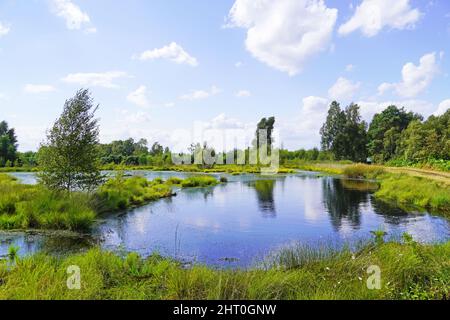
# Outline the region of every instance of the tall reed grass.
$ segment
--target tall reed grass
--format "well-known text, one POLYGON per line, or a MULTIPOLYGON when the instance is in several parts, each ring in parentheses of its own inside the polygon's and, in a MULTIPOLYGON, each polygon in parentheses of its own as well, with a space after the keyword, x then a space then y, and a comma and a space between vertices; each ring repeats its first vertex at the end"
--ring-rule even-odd
POLYGON ((63 229, 79 231, 85 231, 91 226, 95 219, 96 214, 91 208, 89 195, 82 193, 69 193, 51 191, 41 186, 35 186, 23 185, 19 183, 13 178, 6 175, 0 175, 0 229, 63 229))
POLYGON ((383 167, 360 164, 356 164, 345 168, 343 172, 345 176, 349 178, 368 179, 376 179, 380 186, 375 195, 379 199, 395 203, 408 210, 413 209, 428 210, 432 212, 448 216, 450 215, 450 191, 449 184, 444 182, 410 175, 405 173, 388 173, 383 167))
POLYGON ((283 258, 269 269, 229 270, 219 270, 197 265, 187 269, 182 267, 178 262, 155 255, 143 260, 134 252, 124 257, 98 249, 93 249, 85 253, 57 258, 42 254, 17 259, 12 268, 7 260, 0 262, 0 299, 109 299, 184 299, 188 300, 207 299, 223 299, 227 300, 246 299, 254 300, 307 299, 448 299, 450 284, 450 242, 443 244, 423 245, 409 241, 404 243, 391 242, 376 244, 370 243, 353 252, 349 249, 339 251, 315 253, 310 249, 305 253, 303 248, 292 248, 293 252, 282 254, 289 259, 283 258), (81 271, 81 290, 68 290, 66 285, 67 279, 67 266, 78 265, 81 271), (381 271, 381 290, 372 290, 367 287, 368 268, 374 265, 379 266, 381 271))
POLYGON ((184 180, 172 178, 166 182, 158 178, 150 181, 143 177, 135 176, 129 178, 120 173, 110 179, 93 193, 77 192, 68 193, 64 192, 51 191, 40 185, 25 185, 18 183, 16 179, 4 174, 0 174, 0 229, 8 230, 19 229, 44 229, 82 231, 89 231, 99 214, 118 211, 133 207, 140 206, 152 201, 173 195, 172 186, 179 185, 184 188, 213 186, 219 183, 216 178, 209 176, 192 177, 184 180))

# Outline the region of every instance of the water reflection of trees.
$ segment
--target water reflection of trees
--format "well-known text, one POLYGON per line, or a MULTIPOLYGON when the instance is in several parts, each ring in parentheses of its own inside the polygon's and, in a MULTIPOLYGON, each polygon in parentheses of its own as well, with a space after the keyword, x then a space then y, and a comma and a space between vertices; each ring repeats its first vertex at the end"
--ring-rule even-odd
POLYGON ((97 244, 94 238, 89 236, 55 236, 50 235, 48 236, 44 236, 39 244, 40 251, 53 254, 63 254, 82 251, 92 247, 97 244))
POLYGON ((214 189, 216 188, 193 188, 191 189, 186 189, 182 190, 183 194, 184 197, 189 201, 195 200, 201 197, 205 200, 205 202, 210 198, 212 198, 214 194, 214 189))
POLYGON ((387 224, 397 225, 403 222, 411 214, 406 211, 394 205, 378 200, 373 197, 373 193, 378 186, 372 182, 328 178, 323 180, 323 199, 325 206, 329 213, 332 225, 339 230, 344 222, 348 222, 355 228, 359 227, 361 223, 361 219, 362 209, 366 206, 370 204, 374 214, 382 216, 387 224))
POLYGON ((258 180, 253 182, 249 183, 249 186, 255 189, 259 207, 262 212, 264 216, 271 217, 276 217, 276 210, 274 198, 274 188, 277 181, 273 180, 258 180))
POLYGON ((406 218, 411 215, 411 214, 404 210, 392 204, 373 198, 372 201, 372 206, 375 213, 384 217, 386 223, 391 224, 397 225, 405 221, 406 218))
POLYGON ((343 222, 348 222, 355 227, 359 227, 361 223, 361 209, 362 205, 369 203, 370 195, 368 191, 363 191, 345 188, 340 179, 327 178, 323 178, 323 199, 325 207, 328 211, 332 225, 338 230, 342 226, 343 222))

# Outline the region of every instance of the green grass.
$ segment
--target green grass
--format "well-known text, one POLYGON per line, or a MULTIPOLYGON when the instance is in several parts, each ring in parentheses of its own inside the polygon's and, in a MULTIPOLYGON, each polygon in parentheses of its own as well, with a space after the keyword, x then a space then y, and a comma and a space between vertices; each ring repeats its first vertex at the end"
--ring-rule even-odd
POLYGON ((37 167, 0 167, 0 173, 20 172, 39 172, 40 169, 37 167))
POLYGON ((143 177, 138 176, 127 178, 120 174, 109 180, 94 193, 90 194, 79 192, 68 193, 51 191, 40 185, 25 185, 18 183, 16 179, 4 174, 0 174, 0 230, 33 229, 64 230, 79 231, 88 231, 95 221, 98 215, 103 213, 124 210, 128 208, 140 206, 152 201, 173 195, 171 186, 179 184, 184 188, 214 186, 220 182, 213 177, 207 176, 194 177, 183 180, 170 179, 166 183, 160 179, 149 181, 143 177))
POLYGON ((378 198, 389 202, 393 202, 407 210, 415 209, 426 210, 446 216, 450 216, 450 189, 447 183, 435 180, 414 176, 404 173, 388 173, 383 167, 360 164, 356 164, 345 168, 342 173, 348 178, 369 179, 376 179, 379 184, 379 188, 374 195, 378 198))
POLYGON ((336 165, 330 164, 309 164, 305 163, 300 165, 295 166, 297 169, 305 171, 318 172, 326 173, 332 175, 342 175, 344 166, 342 165, 334 164, 336 165))
POLYGON ((88 195, 81 193, 75 193, 69 194, 61 192, 53 192, 48 190, 41 186, 32 186, 19 184, 15 179, 5 175, 0 175, 0 229, 5 229, 9 230, 16 229, 60 229, 82 231, 87 230, 93 223, 96 215, 90 206, 90 199, 88 195))
POLYGON ((279 260, 274 259, 272 265, 266 269, 258 268, 247 270, 217 270, 198 265, 187 269, 182 267, 178 262, 155 255, 143 260, 135 252, 123 257, 96 248, 84 253, 58 258, 43 254, 39 254, 29 257, 16 259, 14 264, 6 260, 0 263, 0 299, 148 299, 221 299, 230 300, 249 299, 253 300, 306 299, 448 299, 450 292, 450 243, 430 245, 420 245, 409 240, 404 243, 390 243, 368 244, 353 252, 349 249, 338 251, 323 250, 319 252, 302 247, 287 249, 279 254, 279 260), (68 290, 66 285, 67 281, 67 268, 74 265, 79 266, 81 273, 81 290, 68 290), (373 265, 379 266, 381 271, 381 290, 368 290, 366 283, 368 278, 367 269, 373 265))
MULTIPOLYGON (((257 174, 261 173, 261 167, 254 165, 240 165, 233 164, 229 165, 215 165, 211 168, 205 168, 201 166, 195 165, 177 165, 155 166, 134 166, 112 165, 107 165, 102 167, 103 170, 110 170, 114 171, 127 170, 138 170, 161 171, 186 172, 201 173, 226 173, 239 175, 240 174, 257 174)), ((280 167, 278 171, 281 174, 292 173, 296 172, 292 168, 280 167)))
POLYGON ((441 171, 446 172, 450 172, 450 160, 438 159, 439 160, 434 159, 430 159, 426 161, 422 162, 404 161, 406 160, 395 159, 397 160, 392 160, 386 163, 386 165, 396 167, 408 167, 424 169, 441 171))
POLYGON ((132 207, 139 206, 158 199, 172 196, 173 193, 169 185, 164 183, 161 179, 156 179, 152 181, 147 180, 146 178, 137 176, 129 178, 125 178, 122 174, 118 174, 117 176, 109 180, 97 190, 94 196, 94 200, 96 211, 100 213, 105 212, 112 212, 126 209, 132 207))
POLYGON ((190 188, 216 186, 219 182, 217 179, 211 176, 193 176, 195 177, 190 177, 180 182, 182 183, 180 184, 182 188, 190 188))
POLYGON ((379 166, 375 166, 362 164, 355 164, 353 165, 347 166, 343 169, 342 174, 349 178, 358 179, 375 179, 381 175, 385 173, 386 173, 383 167, 379 166))
POLYGON ((375 193, 376 197, 389 201, 393 201, 406 208, 411 207, 427 209, 432 212, 439 213, 450 217, 450 187, 442 182, 435 181, 424 178, 411 176, 407 174, 389 174, 380 179, 380 189, 375 193))

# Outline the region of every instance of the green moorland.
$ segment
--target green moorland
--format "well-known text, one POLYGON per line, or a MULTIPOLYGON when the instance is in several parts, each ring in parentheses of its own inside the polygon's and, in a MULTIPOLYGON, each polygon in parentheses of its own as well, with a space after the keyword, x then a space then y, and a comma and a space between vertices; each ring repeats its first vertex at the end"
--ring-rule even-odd
MULTIPOLYGON (((256 174, 261 173, 261 167, 253 165, 217 165, 207 168, 196 165, 166 165, 158 166, 136 165, 122 165, 108 164, 101 167, 102 170, 107 171, 137 171, 141 170, 156 171, 188 172, 197 173, 225 173, 237 175, 242 174, 256 174)), ((6 173, 11 172, 40 172, 40 167, 0 167, 0 172, 6 173)), ((295 172, 294 168, 282 167, 278 171, 279 174, 294 173, 295 172)))
MULTIPOLYGON (((149 181, 142 177, 125 178, 121 173, 107 181, 92 194, 81 192, 75 192, 69 193, 61 191, 52 191, 40 185, 23 185, 11 176, 0 174, 0 229, 6 230, 29 229, 88 231, 99 214, 121 210, 142 205, 148 202, 173 195, 172 186, 176 185, 171 181, 165 182, 160 179, 149 181)), ((218 180, 210 176, 195 176, 178 182, 181 187, 205 187, 219 184, 218 180)))
POLYGON ((375 192, 375 196, 386 201, 393 202, 406 209, 425 209, 441 215, 450 216, 450 180, 445 178, 439 179, 435 179, 428 177, 416 176, 406 173, 402 173, 392 172, 385 168, 380 166, 371 166, 360 164, 344 167, 343 173, 346 177, 356 179, 375 179, 379 184, 379 189, 375 192))
POLYGON ((375 242, 366 244, 353 252, 349 249, 334 251, 329 249, 317 250, 305 248, 296 248, 286 249, 272 256, 263 267, 257 267, 247 270, 219 270, 199 265, 188 268, 183 268, 179 262, 155 255, 143 260, 135 252, 123 256, 93 248, 88 252, 62 257, 57 257, 41 254, 23 258, 17 257, 15 250, 11 250, 9 257, 0 262, 0 299, 189 299, 256 299, 449 299, 450 293, 450 242, 431 245, 424 245, 413 242, 410 236, 404 235, 403 242, 383 242, 380 238, 375 242), (81 290, 68 290, 66 285, 67 281, 67 268, 73 265, 79 266, 81 271, 81 290), (367 282, 370 275, 367 270, 373 264, 381 269, 381 289, 368 289, 367 282))
POLYGON ((363 179, 374 180, 379 184, 379 188, 375 191, 375 196, 382 200, 394 203, 407 210, 415 209, 424 210, 428 210, 433 213, 446 216, 450 216, 450 178, 448 173, 436 171, 430 171, 409 169, 405 167, 401 168, 394 168, 376 165, 356 164, 334 163, 325 163, 305 164, 294 166, 298 169, 308 171, 312 171, 335 175, 341 175, 350 179, 363 179))

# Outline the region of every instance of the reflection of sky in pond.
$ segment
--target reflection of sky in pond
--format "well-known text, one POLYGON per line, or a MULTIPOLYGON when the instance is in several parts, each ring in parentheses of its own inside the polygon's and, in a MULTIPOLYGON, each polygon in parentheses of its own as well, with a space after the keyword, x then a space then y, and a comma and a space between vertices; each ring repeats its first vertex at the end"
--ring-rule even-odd
MULTIPOLYGON (((329 240, 334 244, 370 237, 370 231, 382 229, 388 232, 389 236, 398 237, 404 232, 412 234, 416 240, 427 242, 446 240, 450 239, 450 222, 442 218, 420 213, 408 213, 374 199, 370 192, 358 189, 357 182, 345 183, 340 180, 328 177, 298 174, 278 177, 256 177, 252 175, 234 176, 226 175, 230 182, 213 188, 177 190, 177 196, 169 199, 164 199, 126 213, 112 215, 104 219, 94 233, 102 238, 102 245, 108 249, 124 248, 129 251, 136 251, 144 255, 157 251, 165 255, 217 265, 247 266, 253 262, 256 257, 261 258, 274 249, 293 242, 313 244, 329 240), (238 258, 236 262, 224 262, 224 258, 238 258)), ((172 176, 185 177, 192 174, 173 172, 130 172, 130 174, 139 174, 151 179, 158 177, 166 179, 172 176)), ((0 253, 7 251, 7 245, 0 244, 0 253)))
POLYGON ((254 181, 246 179, 207 189, 192 189, 179 192, 177 197, 157 202, 145 207, 132 210, 126 215, 109 217, 100 227, 98 233, 106 235, 104 245, 107 249, 121 245, 130 250, 137 251, 145 255, 156 249, 165 254, 212 264, 221 264, 224 258, 238 258, 236 265, 248 265, 257 257, 262 257, 271 250, 294 241, 313 244, 325 240, 339 243, 370 237, 370 231, 384 229, 392 236, 399 236, 404 232, 410 232, 417 240, 430 242, 448 239, 450 235, 450 225, 447 220, 425 214, 408 214, 400 210, 374 200, 369 192, 344 189, 340 180, 310 176, 286 176, 273 180, 261 179, 254 181))

